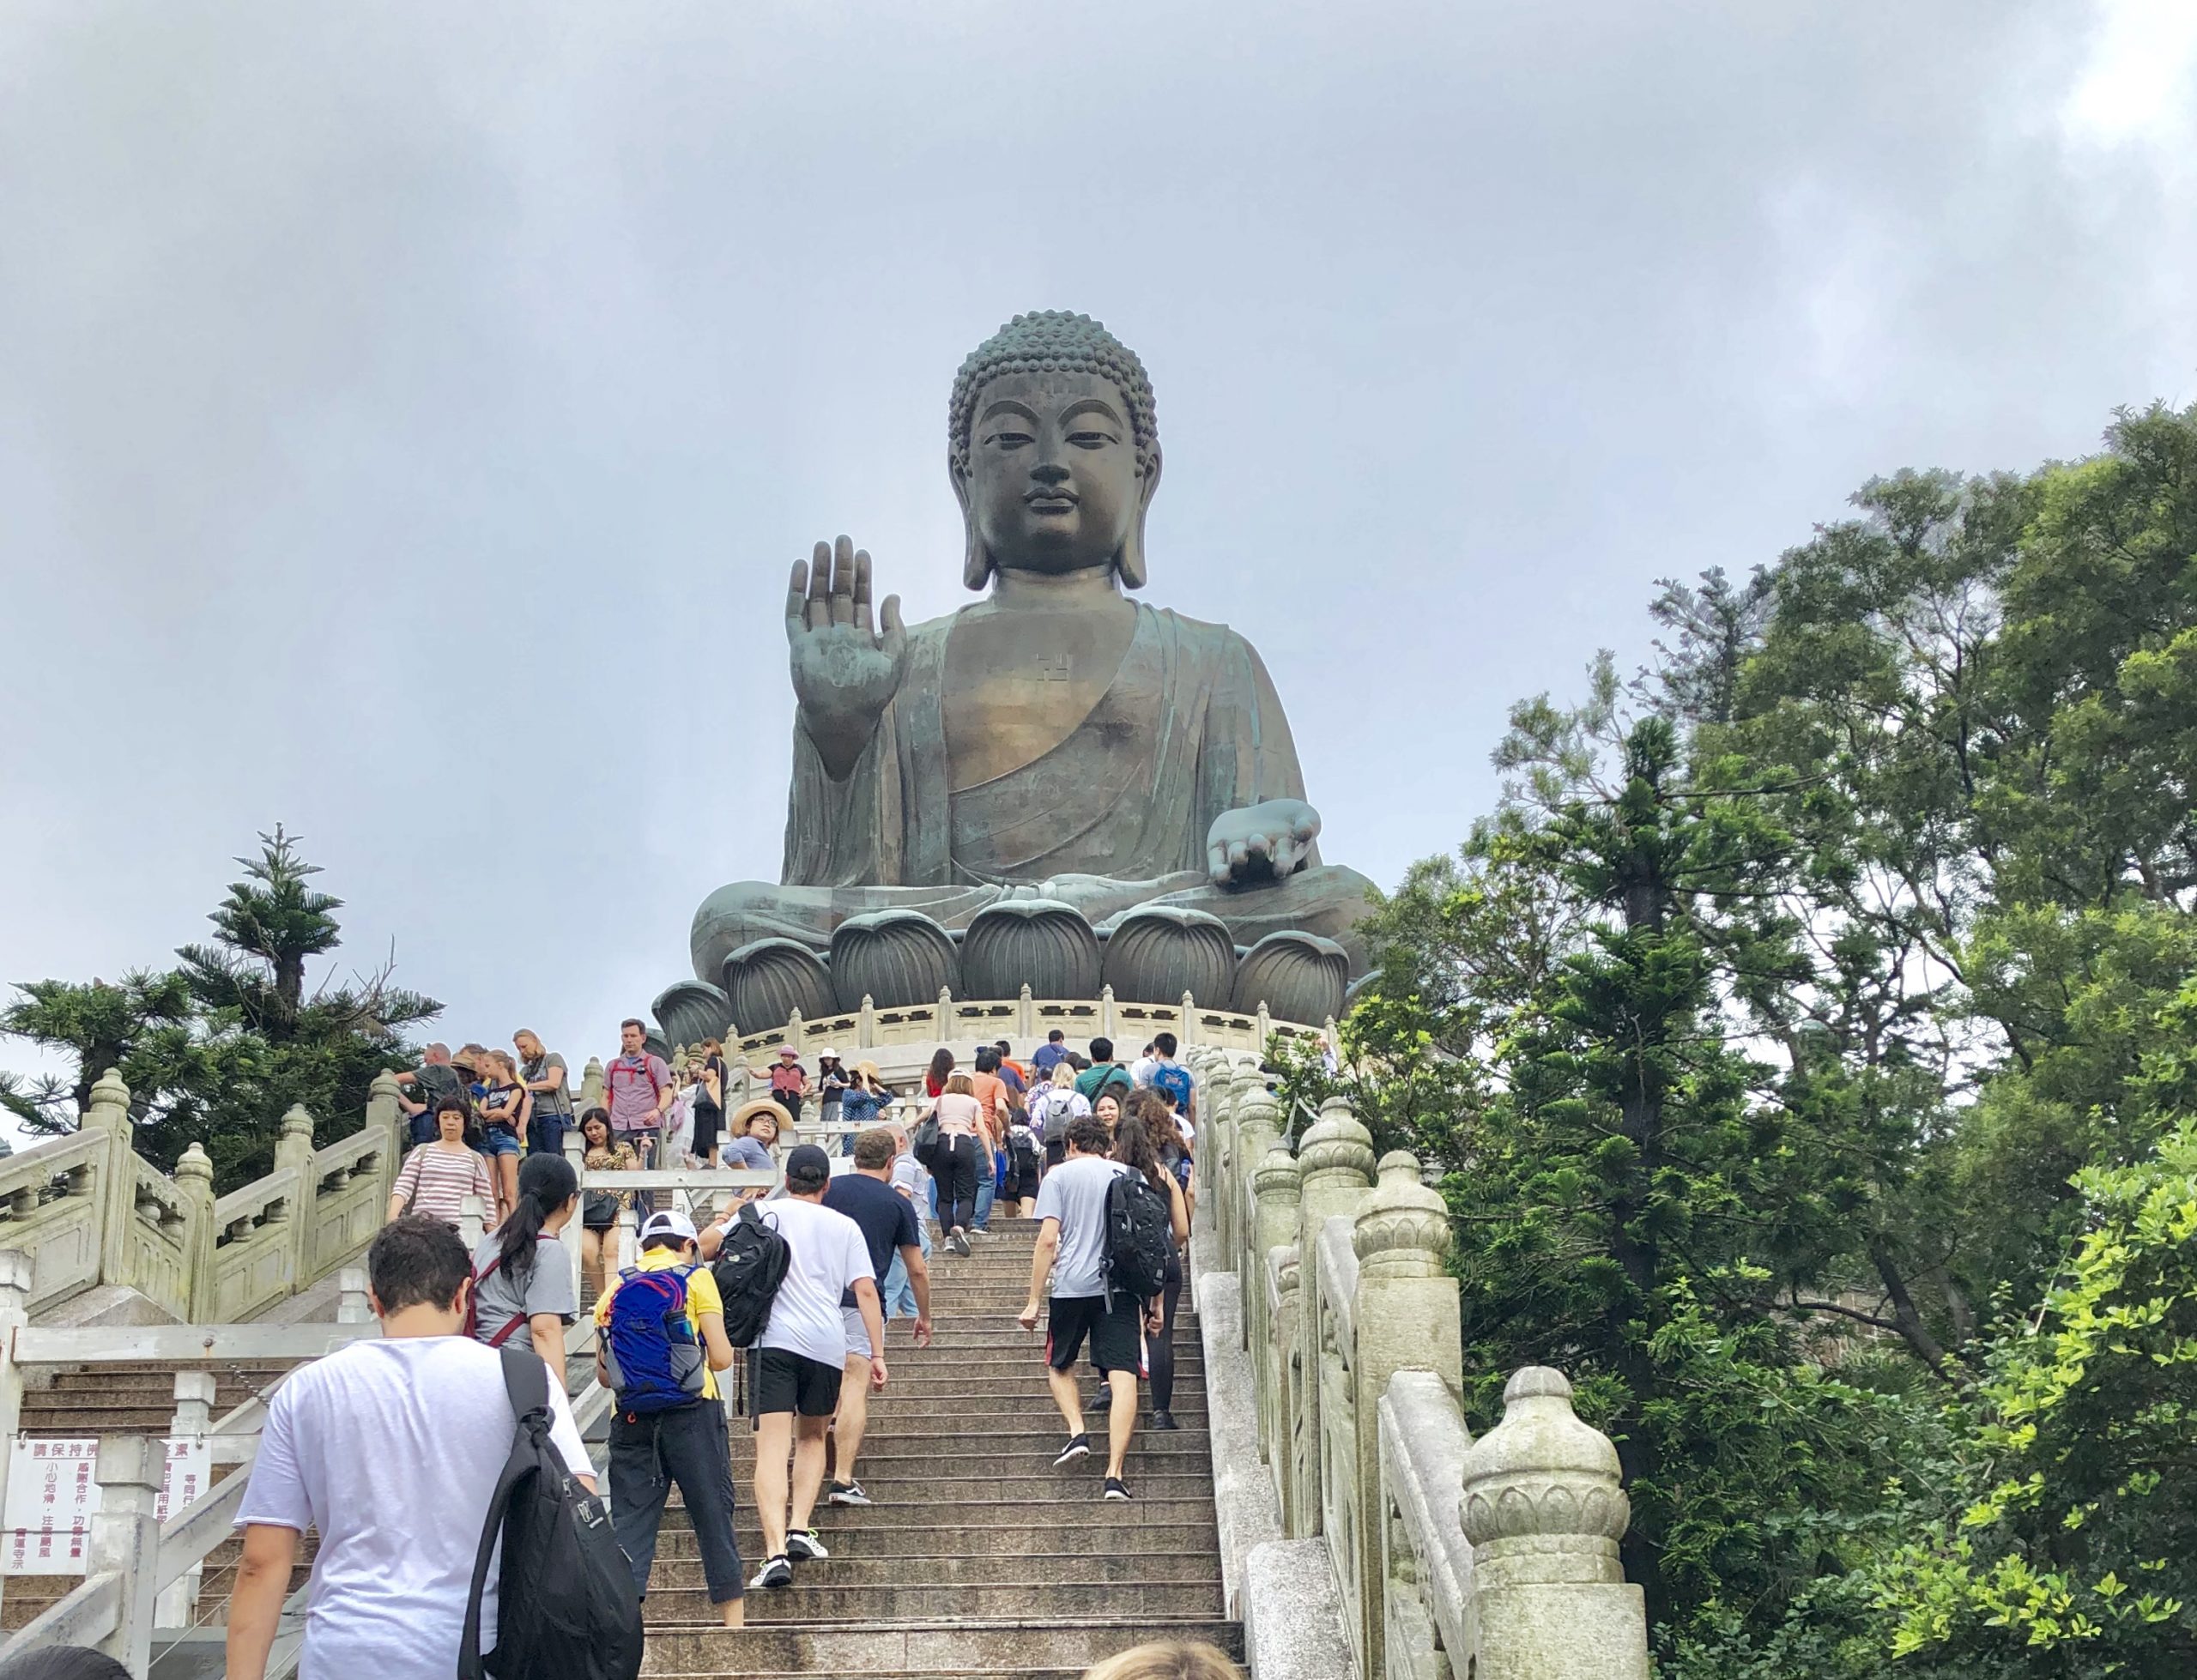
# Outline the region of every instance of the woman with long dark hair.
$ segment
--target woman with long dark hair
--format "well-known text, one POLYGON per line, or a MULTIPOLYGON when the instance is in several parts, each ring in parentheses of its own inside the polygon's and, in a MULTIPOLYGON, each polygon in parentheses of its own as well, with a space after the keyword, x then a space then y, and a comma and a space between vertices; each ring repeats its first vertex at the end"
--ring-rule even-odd
POLYGON ((564 1327, 576 1319, 578 1308, 570 1256, 561 1242, 561 1232, 579 1209, 578 1174, 562 1157, 545 1154, 526 1157, 517 1172, 517 1194, 513 1210, 494 1233, 484 1238, 475 1255, 475 1335, 484 1343, 499 1347, 509 1343, 539 1351, 559 1381, 565 1376, 564 1327))
POLYGON ((1146 1354, 1153 1407, 1151 1428, 1171 1431, 1178 1427, 1171 1413, 1175 1371, 1173 1334, 1183 1280, 1181 1250, 1189 1236, 1189 1213, 1182 1187, 1154 1149, 1152 1133, 1146 1121, 1145 1091, 1133 1095, 1132 1105, 1117 1127, 1112 1158, 1144 1175, 1154 1191, 1170 1202, 1173 1242, 1164 1285, 1161 1326, 1157 1334, 1147 1337, 1146 1354))
POLYGON ((950 1049, 941 1046, 934 1054, 925 1076, 925 1091, 927 1096, 935 1099, 945 1091, 947 1079, 953 1073, 956 1063, 950 1049))
MULTIPOLYGON (((617 1270, 615 1231, 620 1211, 632 1206, 632 1193, 596 1189, 587 1192, 583 1210, 582 1253, 584 1266, 609 1272, 617 1270)), ((629 1142, 613 1137, 607 1109, 598 1106, 590 1108, 581 1118, 581 1132, 584 1143, 584 1167, 590 1172, 639 1169, 639 1162, 629 1142)))

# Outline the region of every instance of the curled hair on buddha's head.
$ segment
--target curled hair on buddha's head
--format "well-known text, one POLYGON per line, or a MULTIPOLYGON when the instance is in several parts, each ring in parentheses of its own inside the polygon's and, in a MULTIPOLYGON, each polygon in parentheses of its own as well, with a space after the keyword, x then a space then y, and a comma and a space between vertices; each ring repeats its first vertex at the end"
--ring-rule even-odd
MULTIPOLYGON (((1038 311, 1017 315, 969 354, 957 372, 949 402, 949 465, 958 484, 965 482, 971 470, 971 444, 976 404, 984 387, 990 379, 1005 375, 1063 372, 1084 372, 1110 381, 1118 388, 1126 404, 1137 474, 1148 483, 1158 461, 1156 403, 1149 377, 1137 355, 1090 316, 1063 311, 1038 311)), ((1120 557, 1121 583, 1129 589, 1141 588, 1147 580, 1141 548, 1141 515, 1120 557)), ((983 589, 991 567, 971 529, 971 551, 965 562, 965 582, 970 589, 983 589)))

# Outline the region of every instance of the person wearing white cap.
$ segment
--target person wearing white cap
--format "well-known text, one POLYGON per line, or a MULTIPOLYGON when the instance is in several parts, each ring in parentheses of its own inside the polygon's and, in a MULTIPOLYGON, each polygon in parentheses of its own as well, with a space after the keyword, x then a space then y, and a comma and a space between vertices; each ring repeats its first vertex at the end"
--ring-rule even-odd
POLYGON ((822 1488, 828 1431, 838 1405, 850 1339, 841 1300, 850 1291, 867 1351, 869 1384, 881 1391, 887 1380, 881 1299, 867 1239, 854 1219, 822 1204, 832 1178, 829 1157, 814 1145, 800 1145, 788 1154, 784 1167, 785 1197, 763 1204, 761 1217, 785 1239, 790 1251, 788 1268, 772 1302, 770 1318, 756 1345, 752 1410, 756 1420, 754 1491, 766 1558, 748 1586, 768 1590, 791 1586, 796 1562, 824 1560, 830 1555, 809 1522, 822 1488))
POLYGON ((609 1435, 609 1478, 614 1536, 632 1562, 639 1593, 646 1595, 663 1511, 671 1486, 676 1484, 692 1520, 709 1595, 727 1627, 742 1624, 744 1583, 734 1529, 734 1494, 725 1419, 714 1374, 729 1368, 736 1355, 725 1334, 722 1299, 710 1269, 699 1264, 697 1229, 685 1212, 666 1208, 650 1214, 639 1231, 639 1260, 606 1290, 596 1306, 597 1379, 615 1395, 609 1435))

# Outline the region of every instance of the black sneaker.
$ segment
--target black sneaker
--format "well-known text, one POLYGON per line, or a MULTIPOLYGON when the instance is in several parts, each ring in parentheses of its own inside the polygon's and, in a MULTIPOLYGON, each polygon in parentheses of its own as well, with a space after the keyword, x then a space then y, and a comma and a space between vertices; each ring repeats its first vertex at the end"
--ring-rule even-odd
POLYGON ((1150 1427, 1155 1430, 1171 1431, 1179 1429, 1179 1426, 1170 1411, 1164 1409, 1155 1409, 1151 1415, 1150 1427))
POLYGON ((1087 1433, 1070 1436, 1054 1461, 1054 1467, 1058 1468, 1088 1455, 1091 1447, 1087 1433))
POLYGON ((967 1236, 958 1228, 947 1237, 947 1247, 959 1256, 966 1257, 972 1252, 967 1236))
POLYGON ((832 1484, 827 1497, 827 1502, 832 1506, 866 1507, 874 1502, 857 1482, 841 1483, 835 1480, 832 1484))
POLYGON ((814 1529, 796 1531, 788 1535, 785 1556, 796 1562, 821 1561, 829 1558, 829 1554, 814 1529))
POLYGON ((1103 1496, 1104 1500, 1110 1502, 1129 1502, 1132 1496, 1123 1480, 1118 1478, 1110 1477, 1105 1479, 1103 1496))
POLYGON ((795 1578, 790 1559, 785 1555, 782 1554, 770 1558, 748 1584, 751 1589, 781 1589, 791 1586, 795 1578))

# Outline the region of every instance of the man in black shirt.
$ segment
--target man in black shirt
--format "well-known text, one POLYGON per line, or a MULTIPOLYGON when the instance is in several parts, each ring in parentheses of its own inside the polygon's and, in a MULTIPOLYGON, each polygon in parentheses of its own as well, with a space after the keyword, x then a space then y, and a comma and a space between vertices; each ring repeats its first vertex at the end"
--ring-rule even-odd
MULTIPOLYGON (((912 1203, 891 1187, 890 1175, 898 1145, 891 1130, 877 1127, 859 1133, 854 1141, 854 1171, 833 1178, 823 1198, 823 1205, 853 1219, 862 1232, 881 1287, 896 1254, 902 1261, 917 1305, 915 1345, 928 1345, 932 1333, 927 1268, 920 1244, 921 1233, 912 1203)), ((832 1505, 865 1506, 872 1502, 855 1477, 854 1467, 866 1428, 871 1366, 869 1336, 850 1290, 842 1296, 842 1314, 848 1325, 844 1376, 833 1422, 834 1473, 826 1500, 832 1505)))

